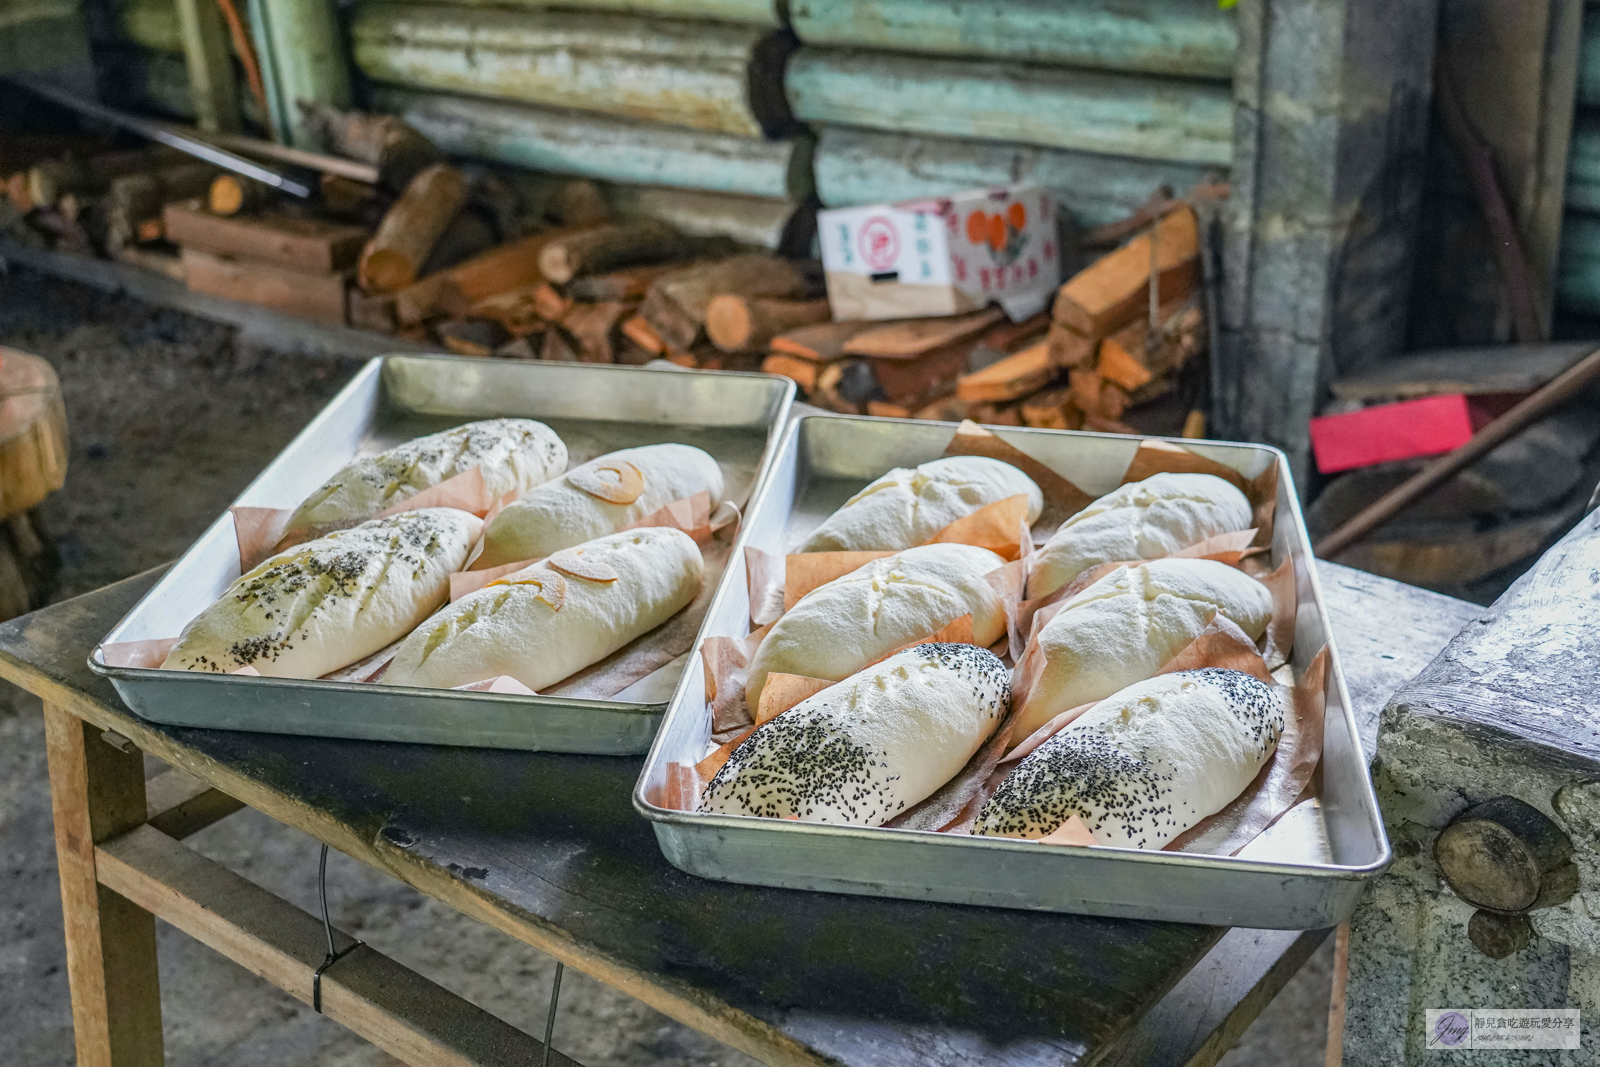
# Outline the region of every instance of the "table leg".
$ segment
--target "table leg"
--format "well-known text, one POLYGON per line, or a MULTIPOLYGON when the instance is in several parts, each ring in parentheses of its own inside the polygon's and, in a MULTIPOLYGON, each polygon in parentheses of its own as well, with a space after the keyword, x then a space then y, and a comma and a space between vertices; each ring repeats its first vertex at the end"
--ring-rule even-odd
POLYGON ((147 815, 142 754, 136 749, 122 752, 101 740, 100 731, 62 708, 46 703, 44 710, 47 749, 78 1067, 161 1067, 163 1054, 154 916, 97 882, 94 845, 143 823, 147 815))

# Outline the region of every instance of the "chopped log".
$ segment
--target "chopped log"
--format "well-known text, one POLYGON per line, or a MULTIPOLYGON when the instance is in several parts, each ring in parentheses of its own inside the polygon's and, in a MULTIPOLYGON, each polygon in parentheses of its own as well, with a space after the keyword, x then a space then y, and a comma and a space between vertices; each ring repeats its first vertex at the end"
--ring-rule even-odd
POLYGON ((1144 363, 1142 346, 1135 351, 1118 342, 1119 333, 1102 342, 1095 368, 1102 378, 1130 391, 1140 388, 1153 380, 1154 376, 1144 363))
POLYGON ((653 186, 609 185, 607 194, 619 220, 652 218, 667 223, 688 237, 726 243, 726 248, 702 248, 702 254, 732 254, 737 247, 760 248, 803 259, 808 254, 815 231, 817 205, 814 201, 762 197, 653 186))
POLYGON ((341 274, 310 274, 263 262, 248 262, 216 255, 194 247, 185 247, 182 252, 185 282, 190 290, 273 308, 289 314, 330 324, 344 325, 346 312, 345 277, 341 274))
POLYGON ((206 194, 207 207, 212 214, 227 217, 255 210, 263 206, 271 200, 272 193, 269 187, 235 174, 220 174, 213 179, 206 194))
POLYGON ((377 230, 362 252, 358 269, 358 278, 364 290, 380 292, 396 291, 412 284, 431 250, 467 199, 467 182, 460 171, 446 164, 435 164, 417 174, 385 215, 377 230))
POLYGON ((849 354, 889 359, 913 359, 948 345, 971 339, 1005 317, 1004 312, 997 308, 989 308, 968 314, 927 319, 917 319, 876 326, 857 334, 844 344, 844 351, 849 354))
MULTIPOLYGON (((1099 348, 1101 362, 1121 368, 1131 381, 1139 376, 1128 367, 1130 361, 1156 377, 1166 375, 1178 369, 1204 346, 1204 321, 1201 309, 1185 300, 1175 300, 1159 306, 1158 316, 1163 324, 1160 340, 1151 345, 1148 315, 1141 315, 1104 339, 1099 348)), ((1133 390, 1140 386, 1120 383, 1133 390)), ((1102 375, 1108 377, 1105 370, 1101 369, 1102 375)))
POLYGON ((525 287, 492 296, 471 305, 470 312, 471 316, 491 318, 500 323, 513 337, 522 337, 544 331, 547 320, 539 312, 536 302, 536 296, 539 287, 525 287))
POLYGON ((1051 363, 1048 343, 1041 342, 973 373, 962 375, 955 392, 961 399, 975 403, 985 401, 997 402, 1017 399, 1043 388, 1057 373, 1056 367, 1051 363))
POLYGON ((1128 407, 1128 394, 1113 382, 1103 382, 1098 410, 1096 414, 1112 420, 1118 420, 1123 416, 1128 407))
POLYGON ((414 325, 440 313, 461 313, 487 298, 523 287, 532 287, 543 280, 538 268, 538 252, 559 230, 524 237, 500 246, 457 266, 408 286, 396 294, 397 314, 402 325, 414 325))
POLYGON ((529 336, 515 338, 496 349, 492 355, 497 358, 535 360, 539 358, 539 354, 529 336))
POLYGON ((803 390, 808 393, 814 390, 822 365, 807 359, 782 353, 774 353, 767 356, 762 362, 761 369, 766 373, 784 376, 792 380, 803 390))
POLYGON ((682 269, 686 264, 679 262, 668 262, 633 267, 618 271, 576 278, 567 285, 566 292, 572 299, 589 302, 642 299, 655 281, 669 272, 682 269))
POLYGON ((66 415, 59 379, 50 364, 42 358, 11 349, 0 349, 0 518, 13 519, 30 510, 63 485, 68 461, 68 445, 66 415))
POLYGON ((533 288, 531 297, 534 308, 540 317, 550 322, 559 322, 573 306, 574 300, 563 295, 548 282, 543 282, 533 288))
POLYGON ((496 248, 500 243, 500 232, 489 212, 469 203, 454 217, 431 249, 418 273, 419 277, 429 277, 454 267, 496 248))
POLYGON ((547 361, 579 362, 579 355, 576 345, 564 331, 552 325, 545 333, 541 349, 540 358, 547 361))
POLYGON ((330 152, 376 166, 381 184, 395 193, 405 189, 412 179, 425 168, 445 161, 445 154, 429 140, 402 119, 392 115, 373 114, 354 110, 341 110, 322 103, 300 100, 298 104, 308 128, 330 152))
POLYGON ((204 195, 216 172, 214 167, 203 163, 182 163, 145 173, 117 177, 110 182, 105 200, 106 242, 110 250, 148 239, 140 235, 140 226, 152 220, 161 221, 161 232, 167 230, 162 219, 164 207, 171 202, 204 195))
POLYGON ((828 322, 799 328, 774 337, 770 344, 771 352, 791 355, 821 363, 831 362, 844 356, 844 346, 851 338, 864 331, 881 325, 880 323, 860 322, 828 322))
POLYGON ((684 240, 675 230, 663 223, 651 220, 629 224, 610 224, 569 234, 546 245, 540 254, 540 269, 547 279, 557 284, 564 284, 581 275, 594 274, 633 264, 670 259, 680 255, 687 249, 684 240))
POLYGON ((871 380, 871 367, 865 360, 843 360, 825 365, 818 373, 811 398, 814 404, 837 413, 858 415, 864 413, 864 400, 876 386, 876 381, 871 381, 871 388, 863 390, 859 388, 858 381, 863 378, 871 380), (859 396, 859 399, 852 399, 846 395, 859 396))
POLYGON ((348 294, 348 322, 354 327, 387 334, 396 333, 398 326, 395 311, 395 298, 393 294, 368 294, 356 287, 350 287, 348 294))
POLYGON ((752 298, 731 294, 719 294, 708 305, 705 325, 707 336, 715 346, 725 352, 755 351, 766 348, 775 336, 789 330, 826 321, 832 316, 828 300, 797 301, 752 298))
POLYGON ((134 236, 136 243, 151 243, 165 239, 164 223, 160 217, 143 219, 138 225, 134 236))
POLYGON ((440 339, 451 352, 461 355, 486 358, 512 339, 508 331, 493 319, 473 317, 447 321, 435 328, 440 339))
MULTIPOLYGON (((381 209, 381 194, 377 186, 338 175, 324 174, 318 179, 322 206, 329 212, 341 216, 366 217, 381 209)), ((381 219, 379 214, 374 220, 381 219)))
POLYGON ((1580 887, 1580 873, 1575 863, 1569 861, 1544 873, 1541 880, 1539 894, 1528 910, 1532 911, 1555 906, 1565 903, 1575 895, 1580 887))
POLYGON ((751 254, 736 256, 664 275, 651 286, 640 312, 668 343, 682 350, 690 349, 700 336, 704 325, 707 308, 713 298, 724 293, 753 297, 795 298, 806 295, 807 279, 798 267, 789 260, 769 255, 751 254))
POLYGON ((1451 888, 1461 898, 1478 907, 1505 912, 1524 910, 1536 901, 1544 874, 1568 862, 1573 852, 1572 842, 1550 818, 1518 798, 1503 795, 1473 806, 1456 818, 1435 841, 1434 857, 1451 888))
POLYGON ((999 426, 1022 426, 1020 407, 1015 403, 1000 404, 983 403, 971 406, 969 418, 981 424, 999 426))
POLYGON ((197 200, 168 204, 162 213, 167 238, 175 243, 201 251, 278 265, 309 274, 326 274, 346 270, 354 264, 367 235, 360 227, 299 216, 268 214, 243 217, 220 217, 205 211, 197 200))
POLYGON ((868 400, 866 406, 868 415, 889 418, 911 418, 911 411, 903 406, 879 400, 868 400))
POLYGON ((35 206, 45 207, 54 206, 61 196, 69 192, 88 193, 104 192, 114 178, 143 173, 154 168, 170 166, 187 161, 182 154, 166 148, 146 148, 102 153, 87 157, 71 155, 37 164, 26 171, 25 179, 29 197, 35 206))
POLYGON ((1185 297, 1193 288, 1198 274, 1198 226, 1195 212, 1186 206, 1162 217, 1150 231, 1093 263, 1063 285, 1057 294, 1052 316, 1086 336, 1104 335, 1125 325, 1148 308, 1151 261, 1151 237, 1155 236, 1158 298, 1163 302, 1185 297))
POLYGON ((642 316, 637 314, 630 317, 622 324, 621 329, 625 337, 653 358, 661 356, 666 348, 665 342, 649 321, 642 316))
POLYGON ((662 358, 675 365, 682 367, 693 369, 699 368, 700 364, 696 356, 691 353, 668 349, 663 354, 662 358))
POLYGON ((913 359, 889 358, 874 358, 870 360, 874 375, 889 401, 914 409, 955 392, 960 378, 966 373, 968 344, 964 341, 957 341, 913 359))
POLYGON ((1059 387, 1042 391, 1021 401, 1019 409, 1023 424, 1030 427, 1063 430, 1075 430, 1082 427, 1083 415, 1073 402, 1070 387, 1059 387))
POLYGON ((599 188, 594 182, 586 179, 573 179, 562 182, 553 192, 550 205, 554 215, 554 221, 562 227, 575 228, 599 226, 611 220, 611 210, 599 188))
POLYGON ((625 335, 621 338, 616 349, 616 363, 633 366, 641 366, 651 362, 658 357, 642 348, 630 338, 625 335))
POLYGON ((1052 323, 1048 311, 1043 311, 1019 323, 1001 321, 980 336, 969 352, 969 370, 976 371, 1020 350, 1043 338, 1052 323))
POLYGON ((1205 438, 1206 422, 1205 412, 1200 409, 1193 409, 1186 416, 1182 430, 1181 436, 1186 439, 1201 439, 1205 438))
POLYGON ((1120 421, 1093 413, 1085 413, 1083 429, 1098 432, 1140 436, 1141 432, 1136 428, 1120 421))
POLYGON ((1069 387, 1073 402, 1086 416, 1099 414, 1104 383, 1097 372, 1091 369, 1080 368, 1069 371, 1069 387))
POLYGON ((1469 940, 1482 953, 1492 959, 1499 960, 1507 957, 1527 946, 1531 941, 1534 931, 1529 918, 1524 914, 1498 914, 1492 911, 1478 910, 1470 917, 1467 929, 1469 940))
POLYGON ((561 327, 570 333, 577 343, 581 361, 594 363, 615 363, 616 340, 621 322, 630 316, 637 306, 635 302, 611 302, 574 304, 561 321, 561 327))

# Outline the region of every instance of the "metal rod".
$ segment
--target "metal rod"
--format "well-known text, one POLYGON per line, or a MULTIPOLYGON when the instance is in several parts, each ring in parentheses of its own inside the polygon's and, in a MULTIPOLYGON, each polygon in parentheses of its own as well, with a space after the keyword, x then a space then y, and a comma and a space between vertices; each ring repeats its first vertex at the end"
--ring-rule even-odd
POLYGON ((548 1012, 544 1038, 544 1049, 542 1063, 542 1067, 549 1067, 554 1024, 559 1000, 560 990, 564 969, 564 964, 558 961, 554 976, 550 1004, 548 1012))
POLYGON ((363 946, 364 942, 357 939, 341 951, 336 951, 327 902, 326 879, 326 869, 329 847, 325 842, 321 847, 319 863, 319 897, 327 947, 327 953, 323 962, 313 973, 313 1008, 318 1014, 322 1014, 321 991, 321 979, 327 969, 356 949, 363 946))
POLYGON ((219 133, 201 133, 170 124, 162 124, 169 130, 209 142, 223 148, 246 154, 279 161, 368 184, 377 184, 379 177, 379 167, 321 153, 313 152, 243 135, 219 133))
POLYGON ((118 111, 61 90, 38 79, 12 77, 16 83, 43 97, 86 116, 130 131, 173 148, 301 199, 310 199, 315 191, 313 187, 226 151, 204 140, 172 129, 163 124, 118 111))
POLYGON ((336 952, 327 900, 326 877, 326 869, 329 850, 329 846, 325 843, 321 846, 319 862, 319 894, 321 910, 321 914, 325 932, 328 956, 332 957, 336 952))
POLYGON ((1452 476, 1473 463, 1541 418, 1575 398, 1589 385, 1600 379, 1600 349, 1597 349, 1486 426, 1463 445, 1433 461, 1412 477, 1379 498, 1314 546, 1314 555, 1326 559, 1334 558, 1452 476))

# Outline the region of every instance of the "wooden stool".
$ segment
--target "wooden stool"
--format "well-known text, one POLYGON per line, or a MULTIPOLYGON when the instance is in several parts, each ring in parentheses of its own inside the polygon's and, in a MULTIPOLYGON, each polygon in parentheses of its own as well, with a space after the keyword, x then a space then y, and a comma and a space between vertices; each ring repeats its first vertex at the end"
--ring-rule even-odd
POLYGON ((0 347, 0 620, 12 618, 44 605, 60 561, 36 510, 44 498, 64 484, 68 455, 66 416, 60 383, 54 370, 43 358, 0 347))

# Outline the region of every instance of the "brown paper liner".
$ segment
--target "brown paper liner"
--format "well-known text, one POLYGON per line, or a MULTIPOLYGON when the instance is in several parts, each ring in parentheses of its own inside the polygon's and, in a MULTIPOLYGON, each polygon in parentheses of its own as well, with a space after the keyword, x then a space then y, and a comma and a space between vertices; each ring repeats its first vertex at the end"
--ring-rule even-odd
POLYGON ((753 546, 746 546, 745 560, 750 607, 750 621, 753 628, 769 625, 777 620, 786 609, 785 598, 787 560, 785 556, 764 551, 753 546))
POLYGON ((768 675, 755 717, 755 725, 759 726, 769 721, 803 701, 838 683, 831 680, 776 672, 768 675))
POLYGON ((679 761, 667 764, 664 787, 659 787, 647 796, 647 800, 655 806, 671 810, 692 811, 696 809, 705 784, 700 778, 694 766, 679 761))
POLYGON ((481 468, 473 467, 409 497, 378 513, 374 518, 382 518, 405 512, 436 507, 452 508, 470 512, 482 518, 498 501, 490 492, 484 480, 481 468))
POLYGON ((1202 473, 1222 477, 1241 490, 1251 503, 1256 534, 1253 545, 1270 548, 1272 541, 1278 482, 1278 468, 1276 462, 1270 463, 1266 469, 1254 479, 1248 479, 1234 469, 1169 442, 1144 440, 1122 477, 1122 484, 1143 480, 1158 473, 1202 473))
POLYGON ((248 664, 229 673, 235 675, 253 677, 261 677, 260 671, 248 664))
POLYGON ((1033 479, 1043 494, 1044 507, 1038 522, 1050 528, 1081 510, 1095 498, 1059 474, 971 420, 964 420, 958 427, 944 452, 945 456, 970 455, 995 459, 1015 466, 1033 479))
POLYGON ((1026 495, 1019 494, 984 506, 973 513, 951 523, 934 535, 928 543, 955 543, 977 546, 994 552, 1007 561, 1017 560, 1021 555, 1024 541, 1031 548, 1032 543, 1026 522, 1028 501, 1026 495))
POLYGON ((786 613, 802 598, 820 586, 851 573, 874 560, 899 554, 891 551, 835 551, 829 552, 790 554, 784 558, 784 588, 783 609, 786 613))
POLYGON ((1298 603, 1297 581, 1291 560, 1286 559, 1278 568, 1259 578, 1267 587, 1272 599, 1273 613, 1263 639, 1263 655, 1272 669, 1276 669, 1288 661, 1293 648, 1296 628, 1298 603))
POLYGON ((745 701, 745 687, 749 660, 770 629, 770 625, 759 628, 744 638, 710 637, 701 643, 702 662, 706 684, 706 698, 712 710, 712 739, 721 743, 755 722, 745 701))
POLYGON ((1079 816, 1073 815, 1053 832, 1035 840, 1041 844, 1093 847, 1096 843, 1092 833, 1079 816))
POLYGON ((377 652, 354 663, 322 676, 323 680, 354 683, 370 683, 377 682, 387 670, 404 638, 402 637, 377 652))
POLYGON ((110 643, 99 646, 100 657, 108 666, 129 668, 158 669, 180 640, 175 638, 152 639, 110 643))
POLYGON ((520 695, 537 695, 534 691, 513 677, 505 675, 495 677, 450 688, 455 690, 520 695))
POLYGON ((278 550, 277 546, 283 535, 285 526, 293 513, 293 509, 246 507, 235 506, 230 508, 234 523, 241 575, 246 574, 278 550))

